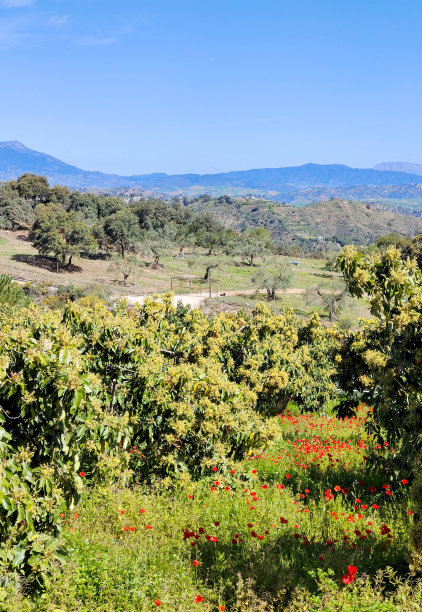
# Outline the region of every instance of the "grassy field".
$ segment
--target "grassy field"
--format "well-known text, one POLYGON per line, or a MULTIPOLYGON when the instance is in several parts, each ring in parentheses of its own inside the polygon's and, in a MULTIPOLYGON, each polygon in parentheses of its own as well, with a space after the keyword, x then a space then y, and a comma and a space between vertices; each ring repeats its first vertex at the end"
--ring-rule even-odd
POLYGON ((82 505, 62 518, 64 538, 72 552, 71 560, 62 573, 53 580, 45 594, 34 603, 28 599, 6 600, 6 590, 0 588, 1 609, 8 612, 18 610, 131 612, 159 609, 171 611, 247 611, 304 610, 387 611, 421 610, 422 592, 419 585, 402 584, 397 575, 404 576, 408 570, 408 536, 413 519, 407 474, 399 474, 392 481, 367 465, 366 456, 373 452, 386 457, 391 449, 378 446, 365 432, 365 422, 372 416, 363 407, 355 418, 340 420, 326 413, 320 416, 300 415, 292 405, 291 411, 280 416, 280 436, 276 445, 263 455, 247 458, 236 473, 226 473, 223 466, 215 466, 200 482, 192 482, 185 473, 172 489, 166 481, 157 481, 147 488, 89 490, 89 473, 82 505))
MULTIPOLYGON (((126 286, 121 283, 115 272, 109 270, 110 262, 102 259, 76 259, 74 269, 70 271, 63 267, 58 269, 54 261, 45 258, 41 258, 26 239, 24 232, 14 232, 2 230, 0 234, 0 273, 10 274, 14 278, 21 281, 42 282, 52 286, 71 284, 87 287, 94 284, 106 287, 112 295, 146 295, 170 291, 171 277, 203 278, 208 261, 219 262, 219 266, 213 271, 213 291, 217 308, 224 309, 225 304, 230 308, 254 305, 263 299, 263 292, 255 294, 256 287, 251 278, 262 270, 275 272, 282 259, 289 261, 289 257, 271 256, 253 266, 244 265, 228 256, 208 257, 202 253, 187 253, 183 258, 177 257, 172 253, 168 253, 159 260, 162 267, 153 270, 146 261, 134 278, 130 278, 126 286), (226 297, 216 297, 222 293, 226 293, 226 297)), ((294 258, 300 265, 292 266, 293 278, 290 289, 286 292, 278 292, 278 299, 272 306, 276 308, 287 306, 294 308, 298 315, 307 316, 315 310, 326 318, 327 314, 319 304, 308 303, 304 296, 306 290, 317 285, 335 282, 337 275, 324 269, 325 259, 316 259, 294 258)), ((367 315, 366 302, 351 301, 347 306, 347 315, 352 321, 367 315)), ((175 282, 174 293, 189 293, 188 283, 175 282)))

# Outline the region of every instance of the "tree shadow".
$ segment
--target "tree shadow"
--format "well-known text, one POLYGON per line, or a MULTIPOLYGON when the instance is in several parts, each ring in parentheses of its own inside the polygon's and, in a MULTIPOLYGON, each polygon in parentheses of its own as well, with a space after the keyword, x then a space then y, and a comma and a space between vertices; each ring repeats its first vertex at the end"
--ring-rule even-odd
POLYGON ((32 267, 56 273, 66 273, 79 272, 83 269, 78 265, 72 264, 70 266, 58 263, 53 257, 25 254, 16 254, 11 256, 11 260, 26 264, 32 267))

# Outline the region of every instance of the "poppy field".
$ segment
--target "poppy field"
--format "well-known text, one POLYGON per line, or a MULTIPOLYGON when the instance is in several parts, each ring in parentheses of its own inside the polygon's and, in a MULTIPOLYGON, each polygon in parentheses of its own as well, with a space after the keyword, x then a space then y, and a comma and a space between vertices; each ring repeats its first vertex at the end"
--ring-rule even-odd
MULTIPOLYGON (((106 611, 161 610, 390 610, 421 609, 422 590, 418 582, 404 581, 408 571, 408 534, 413 522, 413 507, 408 493, 410 484, 404 473, 387 479, 368 464, 367 459, 372 452, 383 457, 392 451, 387 445, 379 445, 367 433, 365 427, 372 411, 361 406, 355 417, 340 419, 330 414, 313 415, 303 414, 292 403, 279 417, 279 438, 266 454, 246 456, 237 469, 225 469, 224 465, 210 466, 209 473, 196 482, 184 473, 171 488, 163 479, 146 488, 89 487, 89 473, 82 472, 86 488, 81 506, 62 515, 64 539, 72 552, 71 560, 52 581, 34 609, 25 599, 19 603, 22 610, 102 610, 106 611)), ((136 457, 137 447, 130 453, 136 457)))

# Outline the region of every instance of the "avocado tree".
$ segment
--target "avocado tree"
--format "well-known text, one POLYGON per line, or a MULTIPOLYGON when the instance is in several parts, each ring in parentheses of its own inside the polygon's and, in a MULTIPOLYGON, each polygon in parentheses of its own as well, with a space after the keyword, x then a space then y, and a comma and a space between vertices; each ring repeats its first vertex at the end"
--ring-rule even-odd
POLYGON ((422 336, 422 273, 414 259, 403 260, 401 250, 389 245, 383 253, 365 256, 352 247, 345 247, 339 259, 340 265, 351 294, 357 297, 368 296, 371 312, 377 319, 366 322, 358 331, 347 333, 338 356, 339 368, 338 385, 345 393, 345 401, 339 406, 342 412, 362 401, 373 407, 373 419, 367 426, 379 439, 387 441, 392 449, 393 470, 405 464, 408 475, 414 474, 413 496, 418 510, 415 514, 415 525, 412 535, 414 568, 422 571, 422 336))

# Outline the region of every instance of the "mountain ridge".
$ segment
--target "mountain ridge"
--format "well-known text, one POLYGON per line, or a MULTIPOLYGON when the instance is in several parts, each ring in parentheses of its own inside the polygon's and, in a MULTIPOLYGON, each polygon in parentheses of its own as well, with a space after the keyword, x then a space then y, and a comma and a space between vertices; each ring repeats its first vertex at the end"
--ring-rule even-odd
POLYGON ((419 175, 387 170, 352 168, 342 164, 321 164, 309 163, 298 166, 274 168, 266 168, 205 174, 190 173, 173 175, 158 173, 123 176, 93 171, 86 171, 44 153, 30 149, 18 141, 0 141, 0 181, 15 179, 25 172, 46 175, 52 184, 63 184, 73 188, 88 189, 92 188, 139 187, 148 190, 165 192, 169 194, 184 193, 192 194, 207 191, 218 191, 247 193, 249 191, 275 196, 278 192, 290 192, 303 189, 327 187, 335 188, 350 187, 357 185, 399 185, 422 182, 419 175))

